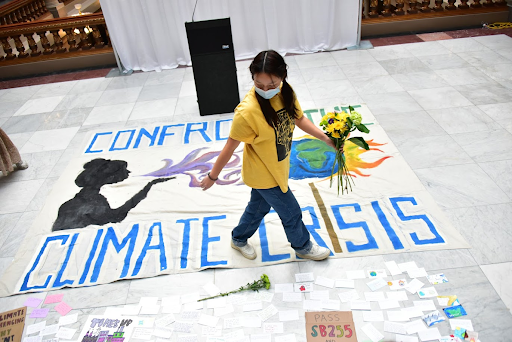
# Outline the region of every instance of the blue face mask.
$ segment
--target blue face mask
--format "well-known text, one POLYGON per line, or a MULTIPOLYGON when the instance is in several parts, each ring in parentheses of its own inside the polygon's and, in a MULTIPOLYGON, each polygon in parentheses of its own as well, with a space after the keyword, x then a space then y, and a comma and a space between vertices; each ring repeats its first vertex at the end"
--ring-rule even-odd
POLYGON ((272 98, 280 92, 280 87, 278 86, 277 88, 268 90, 269 91, 265 91, 255 86, 255 90, 259 95, 268 100, 272 98))

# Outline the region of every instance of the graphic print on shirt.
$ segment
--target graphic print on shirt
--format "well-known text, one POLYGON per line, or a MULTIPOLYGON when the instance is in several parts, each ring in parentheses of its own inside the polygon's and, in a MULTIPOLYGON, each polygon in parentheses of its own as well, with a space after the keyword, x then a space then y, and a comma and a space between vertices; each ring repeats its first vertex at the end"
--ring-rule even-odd
POLYGON ((292 143, 294 124, 294 122, 285 109, 277 110, 278 121, 278 125, 276 128, 274 124, 274 129, 276 136, 276 145, 278 160, 279 161, 285 160, 290 152, 292 143))

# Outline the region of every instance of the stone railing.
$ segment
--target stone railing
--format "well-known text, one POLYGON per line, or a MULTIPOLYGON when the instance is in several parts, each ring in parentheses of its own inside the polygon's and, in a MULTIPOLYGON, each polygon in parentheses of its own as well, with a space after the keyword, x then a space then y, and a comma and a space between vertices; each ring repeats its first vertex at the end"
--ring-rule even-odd
POLYGON ((40 17, 48 13, 46 6, 45 0, 14 0, 0 7, 0 26, 6 25, 10 25, 19 23, 28 22, 35 20, 40 17))
POLYGON ((410 15, 418 15, 419 18, 422 15, 432 17, 432 14, 442 14, 444 12, 451 12, 450 15, 478 13, 482 11, 480 9, 485 8, 489 10, 500 10, 500 6, 503 10, 507 4, 506 0, 363 0, 363 19, 398 17, 410 15))
POLYGON ((76 52, 89 51, 92 53, 96 50, 111 49, 108 33, 104 18, 102 13, 101 13, 40 21, 0 26, 0 43, 4 53, 0 50, 0 67, 9 61, 33 60, 37 60, 43 57, 52 55, 56 58, 66 58, 66 55, 76 55, 76 52))

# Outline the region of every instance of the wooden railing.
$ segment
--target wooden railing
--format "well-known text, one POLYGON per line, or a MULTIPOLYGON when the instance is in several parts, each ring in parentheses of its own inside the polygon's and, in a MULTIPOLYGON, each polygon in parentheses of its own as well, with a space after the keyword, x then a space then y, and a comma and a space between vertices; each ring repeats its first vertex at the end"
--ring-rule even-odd
POLYGON ((89 51, 92 53, 96 50, 112 49, 110 43, 108 36, 108 32, 102 12, 94 14, 25 23, 0 26, 0 42, 3 48, 5 56, 0 55, 0 66, 11 61, 17 64, 16 61, 40 60, 44 56, 49 56, 53 55, 57 58, 65 58, 83 51, 89 51))
POLYGON ((44 0, 14 0, 0 7, 0 26, 6 25, 10 25, 19 23, 28 22, 35 20, 39 17, 49 12, 47 8, 44 0))
POLYGON ((489 10, 499 10, 507 5, 506 0, 363 0, 363 19, 398 17, 410 15, 418 15, 414 19, 422 17, 420 15, 431 14, 427 17, 437 14, 443 15, 442 12, 451 12, 450 15, 478 13, 477 9, 486 8, 489 10))

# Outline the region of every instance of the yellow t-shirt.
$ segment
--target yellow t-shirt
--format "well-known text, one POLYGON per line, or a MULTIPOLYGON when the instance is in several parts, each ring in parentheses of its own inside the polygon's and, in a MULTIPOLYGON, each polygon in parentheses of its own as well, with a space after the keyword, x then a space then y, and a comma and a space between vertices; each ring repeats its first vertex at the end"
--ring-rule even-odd
MULTIPOLYGON (((295 124, 295 120, 286 113, 281 92, 269 100, 277 114, 280 121, 276 130, 268 124, 257 100, 254 86, 247 94, 240 104, 236 107, 230 134, 231 138, 245 143, 243 155, 242 178, 246 185, 256 189, 267 189, 279 186, 283 193, 287 193, 290 164, 289 158, 295 124)), ((295 104, 299 118, 304 115, 297 100, 295 104)))

